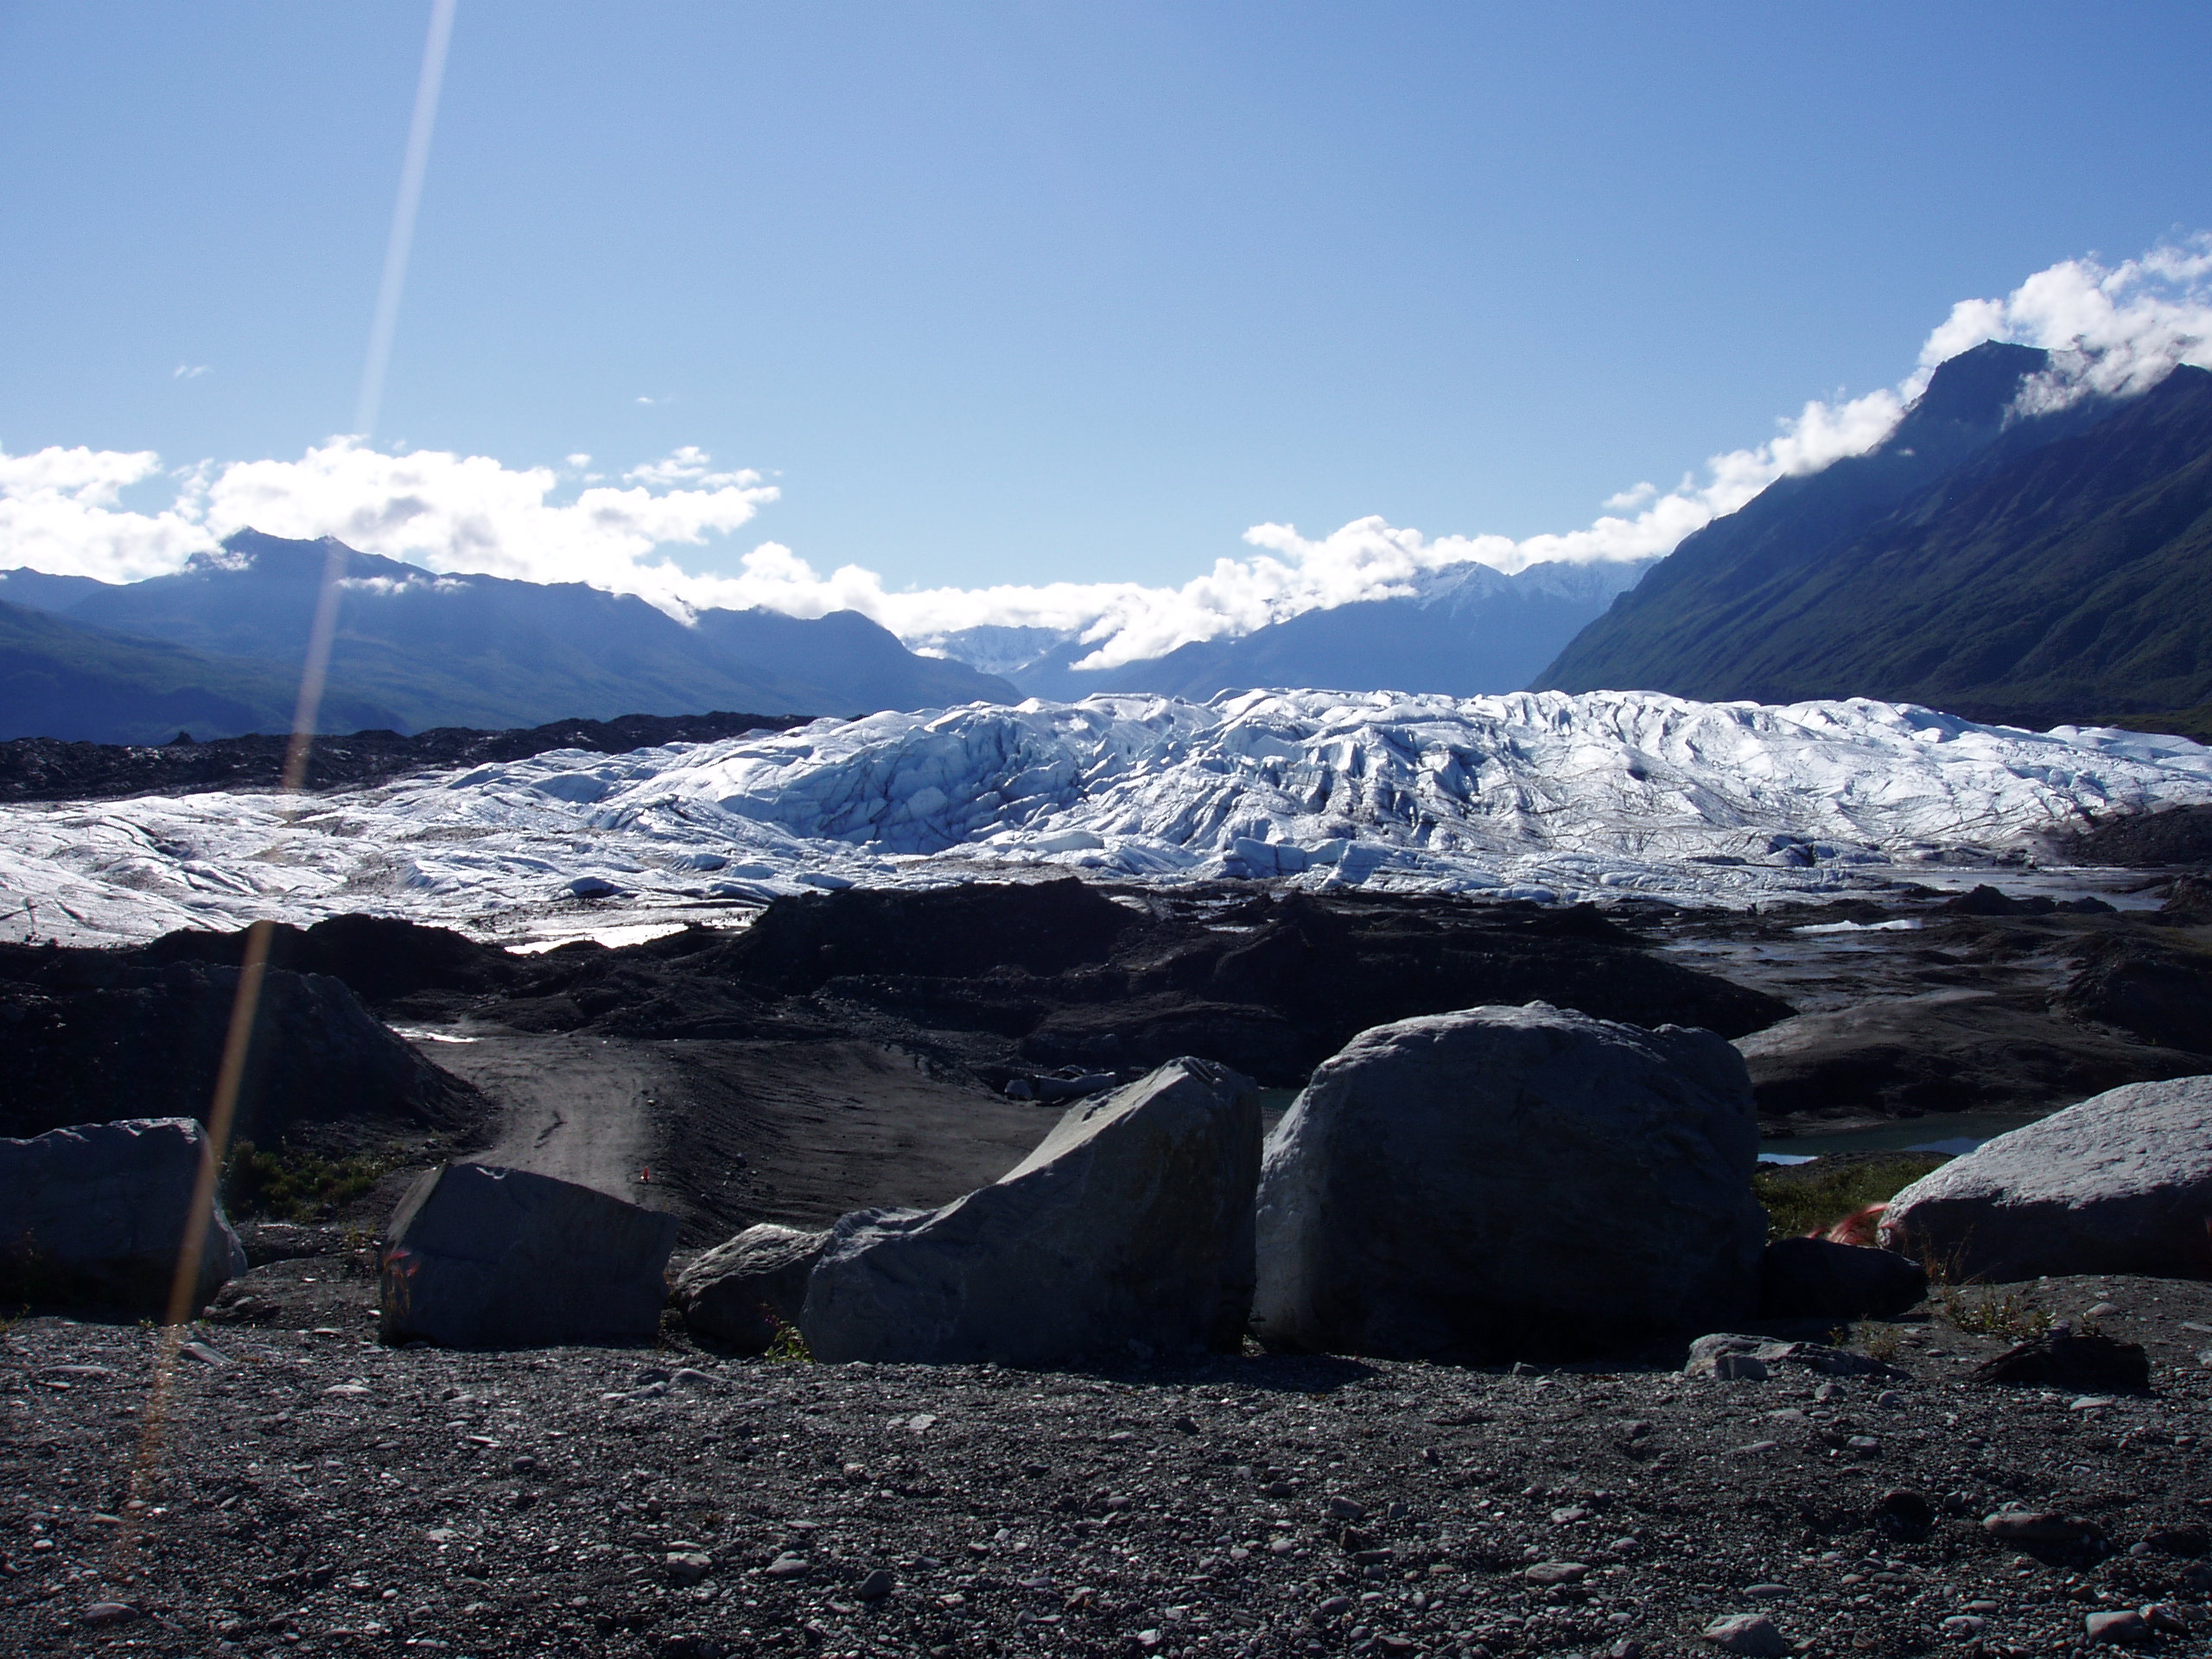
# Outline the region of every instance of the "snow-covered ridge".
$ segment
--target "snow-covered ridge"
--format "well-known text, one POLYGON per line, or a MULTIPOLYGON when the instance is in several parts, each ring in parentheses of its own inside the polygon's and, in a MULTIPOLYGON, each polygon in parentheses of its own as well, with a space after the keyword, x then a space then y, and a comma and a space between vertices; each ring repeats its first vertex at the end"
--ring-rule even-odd
POLYGON ((918 885, 1061 865, 1123 880, 1169 882, 1232 876, 1572 899, 1624 891, 1725 903, 1855 890, 1931 863, 1996 861, 2091 814, 2212 800, 2212 751, 2182 739, 2070 728, 2038 734, 1872 701, 1712 705, 1644 693, 1529 693, 1474 698, 1269 690, 1225 695, 1204 704, 1133 695, 897 715, 613 756, 569 751, 304 800, 224 793, 0 809, 0 879, 13 900, 0 925, 8 937, 145 938, 173 927, 370 910, 460 925, 495 938, 539 931, 590 902, 607 925, 675 916, 702 906, 857 883, 918 885))

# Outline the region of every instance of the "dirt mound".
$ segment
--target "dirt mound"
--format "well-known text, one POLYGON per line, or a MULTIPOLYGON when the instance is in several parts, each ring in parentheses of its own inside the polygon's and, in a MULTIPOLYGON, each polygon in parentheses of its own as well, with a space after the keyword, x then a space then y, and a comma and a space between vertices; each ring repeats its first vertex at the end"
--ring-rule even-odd
POLYGON ((2094 940, 2087 947, 2078 969, 2053 1004, 2071 1018, 2117 1027, 2155 1045, 2212 1054, 2212 956, 2164 947, 2139 938, 2125 936, 2094 940))
POLYGON ((2175 880, 2162 904, 2158 913, 2160 921, 2183 926, 2212 925, 2212 876, 2183 875, 2175 880))
POLYGON ((1750 1070, 1763 1119, 1796 1119, 1809 1132, 1826 1119, 1908 1117, 1930 1112, 2033 1110, 2063 1106, 2122 1084, 2190 1075, 2204 1069, 2197 1056, 2100 1033, 1980 991, 1950 990, 1908 997, 1872 998, 1848 1008, 1807 1014, 1768 1028, 1738 1042, 1750 1070))
POLYGON ((2083 864, 2136 868, 2198 864, 2212 866, 2212 805, 2184 805, 2153 812, 2107 818, 2065 842, 2068 854, 2083 864))
MULTIPOLYGON (((364 1001, 377 1005, 429 990, 486 992, 513 983, 520 977, 516 958, 493 946, 480 944, 454 931, 394 918, 354 914, 326 919, 303 930, 283 923, 272 926, 270 965, 302 974, 325 975, 342 980, 364 1001)), ((162 936, 136 953, 147 963, 199 962, 237 967, 242 959, 249 930, 226 932, 186 930, 162 936)))
POLYGON ((1425 896, 1319 898, 1306 893, 1224 903, 1219 893, 1154 894, 1125 904, 1075 880, 899 892, 853 891, 779 901, 735 940, 696 931, 629 950, 551 952, 489 1017, 524 1030, 593 1030, 629 1037, 759 1037, 864 1031, 877 1039, 950 1056, 995 1081, 1042 1067, 1139 1071, 1184 1053, 1223 1061, 1270 1084, 1294 1084, 1361 1029, 1410 1015, 1536 1000, 1629 1023, 1700 1025, 1732 1038, 1789 1015, 1788 1003, 1647 953, 1628 932, 1592 911, 1480 905, 1425 896))
MULTIPOLYGON (((0 946, 0 1029, 10 1063, 0 1074, 0 1135, 20 1138, 71 1124, 127 1117, 206 1116, 210 1109, 239 977, 237 968, 192 960, 147 966, 111 953, 0 946)), ((371 1016, 349 988, 335 978, 273 969, 264 976, 259 1020, 239 1103, 237 1137, 269 1142, 296 1135, 345 1144, 360 1122, 454 1130, 472 1124, 482 1111, 474 1090, 436 1068, 371 1016)))
MULTIPOLYGON (((710 741, 753 730, 785 730, 811 718, 716 711, 686 716, 626 715, 607 721, 570 720, 535 728, 498 730, 438 727, 410 736, 385 729, 317 737, 310 753, 306 783, 313 790, 368 784, 416 769, 511 761, 562 748, 615 753, 670 743, 710 741)), ((181 734, 160 747, 110 745, 45 738, 23 738, 0 742, 0 801, 64 800, 156 792, 181 792, 276 785, 289 738, 264 733, 198 743, 181 734)))
POLYGON ((1077 879, 1028 884, 971 884, 918 892, 859 889, 778 900, 711 964, 737 978, 796 995, 816 991, 834 976, 879 975, 964 979, 1007 970, 1054 976, 1082 963, 1103 962, 1138 915, 1077 879))

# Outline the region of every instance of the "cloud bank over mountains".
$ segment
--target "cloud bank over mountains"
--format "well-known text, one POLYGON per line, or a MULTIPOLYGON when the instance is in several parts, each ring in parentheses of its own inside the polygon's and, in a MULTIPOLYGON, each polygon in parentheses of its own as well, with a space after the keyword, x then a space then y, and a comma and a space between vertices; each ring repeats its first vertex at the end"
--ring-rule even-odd
POLYGON ((1645 481, 1618 493, 1586 529, 1518 539, 1498 535, 1427 536, 1370 516, 1315 540, 1283 524, 1260 524, 1244 534, 1249 550, 1176 588, 1109 582, 887 591, 879 574, 850 563, 823 575, 786 545, 766 541, 742 556, 734 575, 686 570, 679 550, 738 532, 779 493, 749 470, 720 470, 696 447, 633 467, 612 484, 580 454, 558 469, 429 450, 390 454, 344 436, 310 448, 297 461, 264 460, 166 467, 155 453, 51 448, 19 456, 0 452, 0 564, 123 582, 169 573, 245 525, 283 537, 335 536, 350 545, 446 573, 480 573, 542 582, 576 582, 639 596, 679 616, 703 608, 763 607, 805 618, 853 608, 924 649, 958 630, 988 625, 1052 628, 1092 648, 1080 666, 1101 669, 1159 655, 1190 642, 1240 634, 1307 611, 1405 594, 1426 573, 1474 561, 1511 575, 1536 563, 1639 560, 1656 556, 1784 476, 1810 473, 1880 443, 1936 364, 1988 338, 2038 346, 2058 353, 2053 367, 2023 393, 2024 412, 2039 412, 2088 396, 2144 391, 2180 362, 2212 368, 2212 236, 2200 235, 2109 267, 2091 257, 2065 261, 2037 273, 2004 298, 1961 301, 1927 339, 1915 372, 1897 386, 1846 400, 1809 402, 1767 442, 1719 455, 1668 490, 1645 481))

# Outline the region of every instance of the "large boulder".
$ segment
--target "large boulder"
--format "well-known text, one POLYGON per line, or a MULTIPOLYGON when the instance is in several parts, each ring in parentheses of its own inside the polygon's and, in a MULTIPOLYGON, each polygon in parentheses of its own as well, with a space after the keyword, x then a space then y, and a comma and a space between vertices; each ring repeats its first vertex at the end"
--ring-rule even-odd
POLYGON ((381 1329, 385 1341, 423 1339, 455 1347, 512 1347, 652 1340, 668 1294, 664 1269, 677 1232, 677 1219, 581 1185, 528 1172, 473 1163, 442 1166, 416 1180, 394 1213, 380 1250, 381 1329))
POLYGON ((935 1211, 864 1210, 840 1219, 811 1276, 798 1324, 810 1351, 820 1361, 982 1362, 1046 1366, 1096 1353, 1234 1350, 1249 1318, 1254 1273, 1253 1201, 1262 1141, 1259 1097, 1248 1080, 1224 1066, 1185 1057, 1110 1095, 1070 1109, 1036 1150, 997 1181, 935 1211))
POLYGON ((1915 1306, 1926 1294, 1929 1280, 1922 1265, 1897 1253, 1814 1237, 1778 1239, 1766 1246, 1760 1264, 1759 1317, 1768 1320, 1808 1319, 1848 1320, 1891 1319, 1915 1306))
POLYGON ((746 1354, 766 1352, 782 1328, 798 1326, 810 1276, 830 1236, 825 1231, 803 1230, 773 1224, 760 1224, 693 1259, 676 1275, 672 1298, 690 1331, 746 1354))
MULTIPOLYGON (((168 1308, 195 1188, 208 1148, 205 1129, 192 1118, 126 1119, 58 1128, 27 1140, 0 1140, 0 1300, 161 1317, 168 1308)), ((206 1218, 188 1313, 197 1313, 229 1279, 247 1270, 246 1255, 217 1201, 206 1218)))
POLYGON ((1893 1197, 1882 1219, 1881 1242, 1953 1276, 2006 1282, 2047 1275, 2126 1274, 2212 1279, 2212 1075, 2118 1087, 1990 1141, 1931 1173, 1893 1197))
POLYGON ((1750 1193, 1758 1135, 1744 1062, 1713 1033, 1665 1025, 1650 1031, 1533 1003, 1406 1020, 1365 1032, 1322 1067, 1268 1141, 1260 1192, 1255 1330, 1269 1346, 1376 1355, 1500 1359, 1605 1351, 1662 1331, 1720 1326, 1752 1317, 1766 1217, 1750 1193))

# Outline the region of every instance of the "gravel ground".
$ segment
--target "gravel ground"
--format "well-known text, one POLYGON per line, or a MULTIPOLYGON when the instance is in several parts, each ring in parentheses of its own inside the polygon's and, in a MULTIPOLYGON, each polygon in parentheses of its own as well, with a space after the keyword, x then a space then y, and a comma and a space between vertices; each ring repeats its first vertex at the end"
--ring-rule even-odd
POLYGON ((1415 1364, 1257 1357, 1062 1373, 729 1360, 667 1337, 658 1349, 492 1353, 386 1349, 367 1341, 363 1259, 335 1255, 272 1262, 239 1282, 267 1301, 266 1323, 199 1326, 163 1407, 152 1382, 159 1332, 26 1319, 0 1338, 0 1642, 9 1651, 472 1655, 969 1654, 1690 1654, 1715 1618, 1764 1612, 1799 1653, 2064 1654, 2084 1647, 2089 1615, 2165 1603, 2196 1633, 2151 1633, 2151 1651, 2206 1652, 2211 1378, 2191 1344, 2212 1344, 2212 1285, 2142 1280, 2060 1281, 1974 1293, 1997 1306, 2008 1294, 2149 1346, 2156 1393, 2102 1401, 1966 1382, 1970 1363, 2003 1344, 1933 1317, 1859 1333, 1898 1368, 1889 1380, 1782 1371, 1767 1382, 1692 1381, 1657 1368, 1504 1374, 1415 1364), (2091 1541, 2024 1554, 1983 1529, 1983 1516, 2012 1502, 2088 1522, 2091 1541))

